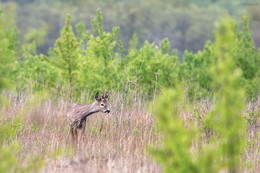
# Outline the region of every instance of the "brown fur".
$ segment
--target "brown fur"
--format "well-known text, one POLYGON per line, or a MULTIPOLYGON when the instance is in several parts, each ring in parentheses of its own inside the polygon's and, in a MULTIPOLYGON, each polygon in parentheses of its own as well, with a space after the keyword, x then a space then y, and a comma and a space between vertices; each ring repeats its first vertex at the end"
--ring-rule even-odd
POLYGON ((86 125, 86 118, 90 115, 98 112, 109 113, 110 111, 108 107, 107 99, 109 95, 107 91, 105 94, 105 96, 101 90, 102 95, 102 99, 99 94, 98 92, 95 97, 95 102, 94 102, 90 104, 72 104, 67 114, 67 116, 70 121, 70 130, 72 137, 73 144, 75 147, 79 147, 79 144, 82 139, 82 137, 84 133, 86 125))

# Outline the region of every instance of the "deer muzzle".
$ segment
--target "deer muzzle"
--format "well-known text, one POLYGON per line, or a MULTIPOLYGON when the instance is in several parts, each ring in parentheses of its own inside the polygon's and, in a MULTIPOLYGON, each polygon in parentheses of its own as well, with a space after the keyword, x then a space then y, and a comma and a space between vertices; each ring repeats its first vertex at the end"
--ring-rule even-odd
POLYGON ((106 114, 110 113, 110 110, 108 108, 105 112, 106 114))

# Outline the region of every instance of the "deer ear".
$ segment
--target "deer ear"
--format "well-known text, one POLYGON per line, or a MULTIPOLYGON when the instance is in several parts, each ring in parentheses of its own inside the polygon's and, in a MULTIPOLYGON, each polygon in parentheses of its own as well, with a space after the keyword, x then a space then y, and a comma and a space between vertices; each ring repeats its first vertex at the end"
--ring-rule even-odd
POLYGON ((95 96, 95 100, 100 101, 101 101, 101 98, 98 91, 95 96))

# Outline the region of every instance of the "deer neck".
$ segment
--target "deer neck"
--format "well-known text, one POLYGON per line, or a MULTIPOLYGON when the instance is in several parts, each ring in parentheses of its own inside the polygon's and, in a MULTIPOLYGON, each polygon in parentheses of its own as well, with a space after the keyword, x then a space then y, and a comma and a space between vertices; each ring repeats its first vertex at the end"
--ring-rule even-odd
POLYGON ((93 102, 93 103, 85 105, 84 106, 84 107, 82 111, 82 115, 83 117, 81 118, 85 118, 90 115, 95 113, 99 112, 99 108, 96 102, 93 102))

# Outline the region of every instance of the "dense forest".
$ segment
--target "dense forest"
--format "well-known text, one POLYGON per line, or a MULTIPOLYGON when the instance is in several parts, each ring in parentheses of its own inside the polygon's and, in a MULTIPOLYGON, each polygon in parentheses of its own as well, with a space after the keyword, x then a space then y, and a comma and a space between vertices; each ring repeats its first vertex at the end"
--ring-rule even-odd
POLYGON ((0 172, 69 172, 73 171, 114 172, 163 172, 259 172, 260 138, 259 132, 260 106, 259 100, 260 84, 260 22, 259 5, 257 1, 211 1, 147 0, 71 1, 18 0, 10 2, 2 1, 0 12, 0 149, 0 172), (111 114, 89 117, 84 144, 85 149, 79 153, 71 148, 68 138, 69 129, 66 119, 66 111, 72 102, 85 103, 93 102, 95 93, 107 90, 111 93, 109 101, 111 114))

